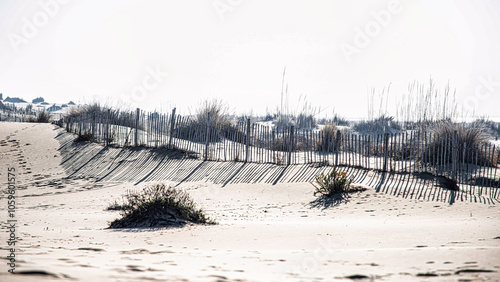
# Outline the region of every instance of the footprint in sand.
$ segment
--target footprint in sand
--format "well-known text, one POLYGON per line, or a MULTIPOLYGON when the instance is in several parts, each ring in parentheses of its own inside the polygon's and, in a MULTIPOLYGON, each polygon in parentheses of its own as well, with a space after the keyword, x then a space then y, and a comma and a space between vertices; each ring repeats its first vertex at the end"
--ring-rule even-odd
POLYGON ((78 248, 77 250, 91 251, 98 252, 102 252, 106 250, 98 248, 86 247, 80 247, 82 248, 78 248))
POLYGON ((365 275, 359 274, 355 274, 353 275, 345 276, 345 278, 349 279, 354 280, 369 279, 370 277, 365 275))
POLYGON ((145 271, 144 267, 136 265, 128 265, 126 266, 128 270, 138 272, 143 272, 145 271))
POLYGON ((56 278, 60 278, 58 275, 47 271, 41 270, 22 270, 20 271, 16 271, 16 274, 19 275, 37 276, 48 277, 56 278))

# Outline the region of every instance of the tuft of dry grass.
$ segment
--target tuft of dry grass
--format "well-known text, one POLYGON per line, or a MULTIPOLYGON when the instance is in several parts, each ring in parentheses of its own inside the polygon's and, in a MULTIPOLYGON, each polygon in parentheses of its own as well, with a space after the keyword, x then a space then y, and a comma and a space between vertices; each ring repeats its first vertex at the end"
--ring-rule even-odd
POLYGON ((38 112, 36 116, 32 116, 28 117, 27 122, 40 123, 50 123, 52 118, 51 114, 44 109, 43 110, 38 112))
POLYGON ((337 128, 336 124, 331 123, 327 123, 320 131, 320 136, 319 140, 316 141, 315 148, 318 151, 332 151, 333 149, 333 145, 339 142, 341 142, 340 141, 337 135, 337 128))
POLYGON ((491 152, 486 145, 491 138, 483 126, 478 126, 478 124, 470 124, 466 125, 458 124, 447 121, 436 123, 432 130, 434 137, 420 153, 420 161, 433 165, 452 162, 452 145, 454 136, 456 131, 458 148, 457 151, 457 160, 472 164, 476 163, 488 166, 495 166, 500 160, 498 152, 491 152))
POLYGON ((323 172, 315 176, 315 180, 311 183, 316 189, 313 195, 322 194, 320 195, 330 196, 336 193, 345 193, 351 191, 351 185, 355 178, 347 176, 347 172, 333 168, 331 172, 325 175, 323 172))
POLYGON ((189 222, 205 224, 215 224, 215 222, 207 217, 201 209, 196 208, 196 205, 192 198, 185 191, 160 183, 146 186, 141 192, 130 191, 125 195, 123 204, 113 203, 108 207, 108 210, 121 210, 122 218, 116 220, 110 223, 110 228, 156 227, 157 226, 182 225, 189 221, 189 222))
POLYGON ((41 110, 43 111, 38 112, 37 116, 36 121, 40 123, 49 123, 51 119, 51 115, 45 110, 41 110))
POLYGON ((208 121, 208 115, 210 112, 210 123, 225 125, 232 123, 229 121, 228 116, 229 111, 227 106, 221 100, 215 99, 211 100, 204 100, 196 110, 195 114, 195 118, 194 120, 197 124, 206 125, 208 121))

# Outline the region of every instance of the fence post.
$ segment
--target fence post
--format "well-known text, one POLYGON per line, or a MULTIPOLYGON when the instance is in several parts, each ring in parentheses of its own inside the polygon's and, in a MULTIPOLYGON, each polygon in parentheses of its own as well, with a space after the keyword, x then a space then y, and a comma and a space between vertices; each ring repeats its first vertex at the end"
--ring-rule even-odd
POLYGON ((249 155, 249 151, 250 131, 250 118, 247 118, 246 135, 246 150, 245 163, 248 162, 249 155))
POLYGON ((335 151, 335 166, 338 166, 338 152, 340 148, 341 137, 341 133, 342 134, 340 130, 337 130, 337 134, 336 135, 334 147, 335 151))
POLYGON ((456 181, 457 172, 458 146, 458 132, 456 129, 453 133, 452 140, 452 166, 451 179, 455 181, 456 181))
POLYGON ((96 139, 95 135, 96 119, 96 115, 95 111, 94 111, 91 116, 91 130, 92 140, 95 141, 96 139))
POLYGON ((79 138, 82 134, 82 122, 83 116, 78 116, 78 125, 79 129, 78 134, 79 138))
POLYGON ((277 129, 276 128, 272 128, 272 143, 271 147, 273 154, 273 163, 278 163, 276 156, 276 146, 277 146, 275 141, 275 137, 277 133, 277 129))
POLYGON ((109 146, 110 140, 109 132, 110 120, 110 109, 107 109, 106 124, 105 141, 105 145, 108 146, 109 146))
POLYGON ((205 150, 204 159, 205 161, 208 160, 209 141, 210 127, 210 111, 207 115, 207 120, 206 131, 207 129, 206 135, 206 139, 205 150))
POLYGON ((290 142, 288 150, 289 148, 288 160, 287 164, 290 165, 291 163, 293 147, 294 135, 294 126, 292 125, 290 129, 290 142))
POLYGON ((384 158, 383 171, 386 172, 387 170, 388 153, 389 133, 385 133, 384 136, 384 158))
POLYGON ((140 110, 138 107, 136 110, 136 114, 135 131, 135 137, 134 141, 135 141, 134 143, 137 148, 138 144, 138 134, 139 120, 140 110))
POLYGON ((175 118, 176 108, 173 108, 171 117, 170 134, 168 148, 171 149, 172 149, 172 143, 173 135, 175 124, 175 118))

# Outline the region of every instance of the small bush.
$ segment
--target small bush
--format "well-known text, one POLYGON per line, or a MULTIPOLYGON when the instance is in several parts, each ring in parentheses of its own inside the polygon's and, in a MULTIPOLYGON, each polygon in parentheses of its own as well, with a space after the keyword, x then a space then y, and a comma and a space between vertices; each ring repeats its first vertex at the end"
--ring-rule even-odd
POLYGON ((345 193, 351 191, 351 185, 354 179, 352 176, 348 177, 347 173, 336 168, 334 168, 331 172, 326 175, 323 172, 315 176, 315 181, 311 183, 316 189, 314 193, 315 197, 318 194, 330 196, 336 193, 345 193))
POLYGON ((110 223, 110 228, 154 227, 157 226, 182 225, 187 221, 195 223, 208 224, 214 224, 215 222, 208 218, 201 209, 197 209, 195 203, 186 192, 163 184, 155 184, 147 186, 140 192, 129 192, 124 198, 124 204, 113 203, 107 208, 114 210, 122 210, 122 218, 116 220, 110 223))

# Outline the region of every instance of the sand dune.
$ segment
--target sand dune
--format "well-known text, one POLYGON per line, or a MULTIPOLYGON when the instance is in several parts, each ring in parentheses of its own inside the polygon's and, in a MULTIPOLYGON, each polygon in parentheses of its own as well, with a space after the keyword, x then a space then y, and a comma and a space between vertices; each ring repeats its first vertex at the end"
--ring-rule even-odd
MULTIPOLYGON (((162 150, 130 148, 107 148, 91 143, 74 143, 74 136, 52 125, 25 123, 0 123, 0 183, 7 184, 7 168, 15 166, 17 175, 16 230, 17 235, 15 276, 8 274, 7 259, 1 264, 0 281, 68 280, 95 281, 181 280, 198 281, 294 281, 371 279, 385 281, 413 281, 500 280, 500 208, 494 190, 465 188, 457 192, 443 189, 439 179, 425 175, 383 174, 367 170, 348 168, 349 173, 355 176, 356 182, 368 187, 367 191, 349 195, 348 199, 322 201, 313 196, 314 189, 309 183, 317 173, 329 168, 307 165, 283 167, 274 165, 210 162, 183 158, 181 154, 162 150), (105 211, 106 207, 129 189, 139 189, 148 183, 159 181, 186 189, 210 217, 218 221, 218 225, 189 225, 182 228, 106 229, 108 223, 120 215, 115 211, 105 211)), ((7 194, 2 194, 1 245, 4 260, 8 253, 7 194)))

